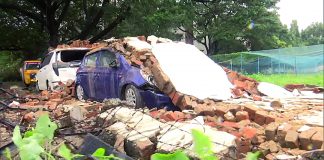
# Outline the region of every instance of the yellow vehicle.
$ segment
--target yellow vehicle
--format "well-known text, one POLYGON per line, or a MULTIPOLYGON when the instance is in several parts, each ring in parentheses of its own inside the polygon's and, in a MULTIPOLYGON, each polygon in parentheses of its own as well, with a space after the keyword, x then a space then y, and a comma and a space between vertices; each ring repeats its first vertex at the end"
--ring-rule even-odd
POLYGON ((20 70, 22 78, 22 80, 26 86, 28 86, 36 82, 36 78, 35 78, 38 71, 40 67, 41 61, 37 60, 27 60, 26 62, 25 60, 22 68, 20 68, 20 70))

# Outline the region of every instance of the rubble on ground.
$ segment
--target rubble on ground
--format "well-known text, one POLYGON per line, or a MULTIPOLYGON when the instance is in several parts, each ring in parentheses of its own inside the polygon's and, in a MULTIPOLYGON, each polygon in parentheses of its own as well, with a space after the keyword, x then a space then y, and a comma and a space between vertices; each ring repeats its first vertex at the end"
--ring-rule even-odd
MULTIPOLYGON (((45 114, 49 114, 59 127, 55 143, 64 140, 75 152, 81 146, 85 133, 94 133, 107 143, 115 147, 119 152, 124 153, 134 158, 148 159, 151 154, 157 152, 170 152, 180 149, 184 150, 192 157, 196 157, 191 151, 192 140, 190 132, 192 128, 200 129, 209 135, 215 143, 215 152, 220 157, 243 158, 247 152, 259 150, 263 153, 266 160, 275 157, 297 157, 317 149, 323 149, 323 123, 314 123, 315 117, 323 113, 323 99, 303 99, 298 97, 281 99, 276 99, 263 96, 261 101, 255 101, 250 98, 231 99, 226 101, 216 102, 208 106, 201 105, 195 109, 178 111, 168 111, 164 109, 135 109, 126 102, 115 99, 109 99, 102 103, 89 101, 81 102, 76 100, 64 90, 58 91, 43 91, 39 94, 28 93, 24 96, 25 102, 21 103, 17 102, 12 104, 11 109, 4 109, 1 113, 4 119, 27 128, 33 127, 38 116, 45 114), (302 118, 307 116, 312 118, 312 123, 302 118), (20 108, 20 110, 12 108, 20 108)), ((2 123, 0 127, 1 133, 1 145, 11 141, 12 128, 2 123)))

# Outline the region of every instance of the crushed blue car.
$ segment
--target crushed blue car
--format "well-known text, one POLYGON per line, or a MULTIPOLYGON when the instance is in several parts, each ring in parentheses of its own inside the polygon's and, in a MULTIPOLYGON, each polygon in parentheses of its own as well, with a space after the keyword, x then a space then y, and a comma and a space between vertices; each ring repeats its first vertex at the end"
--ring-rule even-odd
POLYGON ((101 48, 101 49, 89 52, 83 59, 77 72, 75 92, 77 98, 82 101, 89 99, 100 101, 110 98, 118 98, 126 101, 138 108, 145 106, 149 108, 165 108, 169 110, 180 110, 173 104, 171 99, 157 88, 154 84, 153 77, 144 73, 141 69, 128 63, 123 55, 108 48, 101 48))

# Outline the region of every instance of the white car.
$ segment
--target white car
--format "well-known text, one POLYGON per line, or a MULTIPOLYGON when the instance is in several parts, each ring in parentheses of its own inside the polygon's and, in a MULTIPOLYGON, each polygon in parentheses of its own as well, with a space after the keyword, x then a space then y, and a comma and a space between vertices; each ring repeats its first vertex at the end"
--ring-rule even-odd
POLYGON ((69 79, 74 80, 75 80, 76 76, 76 72, 84 56, 91 49, 87 48, 60 48, 62 49, 57 49, 53 50, 46 55, 41 64, 41 68, 36 75, 37 84, 36 82, 36 89, 41 90, 54 90, 57 85, 61 82, 65 84, 69 79))

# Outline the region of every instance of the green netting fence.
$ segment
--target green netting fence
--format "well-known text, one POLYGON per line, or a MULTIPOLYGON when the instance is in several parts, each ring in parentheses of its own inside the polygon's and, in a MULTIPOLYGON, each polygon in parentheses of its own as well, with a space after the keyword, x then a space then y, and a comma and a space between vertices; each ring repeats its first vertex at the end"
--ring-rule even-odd
POLYGON ((215 55, 211 57, 214 61, 223 66, 238 72, 250 74, 258 73, 267 74, 275 74, 292 73, 297 74, 314 73, 323 72, 323 54, 324 44, 317 45, 300 47, 285 48, 268 50, 234 53, 232 54, 219 55, 215 55))

